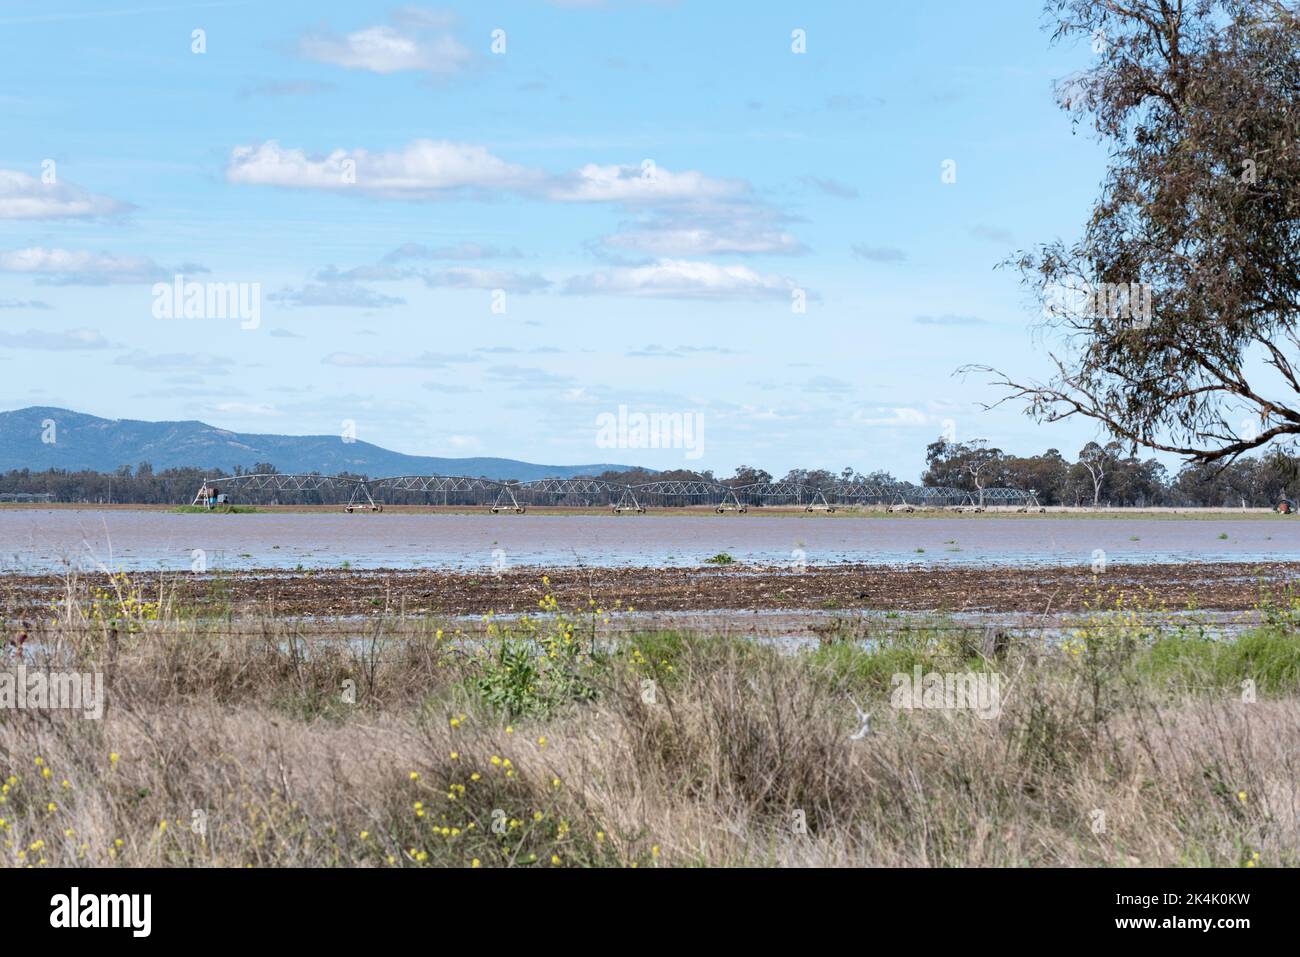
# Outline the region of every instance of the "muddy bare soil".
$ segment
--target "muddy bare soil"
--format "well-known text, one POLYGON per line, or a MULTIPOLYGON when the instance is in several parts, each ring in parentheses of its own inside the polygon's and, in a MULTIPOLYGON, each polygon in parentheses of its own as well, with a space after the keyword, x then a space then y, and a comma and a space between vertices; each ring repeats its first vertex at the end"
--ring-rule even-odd
MULTIPOLYGON (((1237 611, 1256 608, 1264 595, 1281 600, 1300 577, 1300 563, 1216 563, 1175 565, 1115 566, 1095 576, 1088 565, 1046 568, 982 567, 886 567, 866 565, 809 566, 805 571, 733 566, 721 568, 512 568, 500 574, 406 570, 285 572, 240 572, 217 575, 137 574, 151 599, 163 588, 177 606, 240 614, 268 613, 309 616, 373 616, 382 612, 454 616, 535 612, 543 595, 553 593, 565 610, 587 609, 591 600, 609 611, 631 607, 638 611, 785 611, 843 609, 1044 614, 1080 610, 1104 597, 1108 604, 1122 592, 1146 606, 1237 611)), ((0 609, 9 618, 36 615, 65 592, 66 583, 57 576, 0 576, 0 609)), ((92 575, 79 580, 82 585, 105 584, 105 577, 92 575)))

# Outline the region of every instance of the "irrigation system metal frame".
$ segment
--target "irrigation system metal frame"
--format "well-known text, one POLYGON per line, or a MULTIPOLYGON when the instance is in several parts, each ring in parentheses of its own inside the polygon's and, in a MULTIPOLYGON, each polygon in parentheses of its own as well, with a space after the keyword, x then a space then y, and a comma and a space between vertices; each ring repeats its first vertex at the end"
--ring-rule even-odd
POLYGON ((344 510, 382 512, 384 506, 373 495, 383 491, 443 495, 445 504, 452 494, 477 500, 471 504, 484 504, 494 513, 524 513, 529 504, 568 504, 573 507, 607 506, 615 513, 645 513, 648 506, 709 505, 719 514, 727 512, 747 513, 750 506, 802 506, 806 512, 833 512, 840 506, 878 505, 893 511, 940 508, 981 512, 988 507, 1016 507, 1019 512, 1044 511, 1034 492, 1002 487, 971 491, 953 488, 917 486, 905 483, 886 485, 858 482, 837 482, 828 489, 782 481, 735 486, 703 479, 675 479, 628 485, 591 477, 549 478, 518 482, 464 476, 412 475, 370 479, 345 475, 274 473, 252 473, 205 480, 192 504, 211 507, 220 487, 247 492, 327 493, 348 494, 344 510))

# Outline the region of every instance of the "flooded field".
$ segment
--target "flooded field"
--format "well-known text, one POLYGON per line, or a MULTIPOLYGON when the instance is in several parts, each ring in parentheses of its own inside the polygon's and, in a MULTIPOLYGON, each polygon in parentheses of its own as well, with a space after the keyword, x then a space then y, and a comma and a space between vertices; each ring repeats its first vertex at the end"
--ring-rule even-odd
POLYGON ((209 570, 357 568, 499 570, 518 566, 697 567, 724 553, 738 563, 790 567, 845 563, 933 567, 999 565, 1175 564, 1189 562, 1300 562, 1300 520, 1285 517, 1131 518, 968 516, 723 515, 441 514, 402 512, 359 514, 268 512, 245 514, 182 514, 157 510, 88 509, 0 509, 0 570, 8 572, 56 572, 64 568, 189 571, 200 559, 209 570))

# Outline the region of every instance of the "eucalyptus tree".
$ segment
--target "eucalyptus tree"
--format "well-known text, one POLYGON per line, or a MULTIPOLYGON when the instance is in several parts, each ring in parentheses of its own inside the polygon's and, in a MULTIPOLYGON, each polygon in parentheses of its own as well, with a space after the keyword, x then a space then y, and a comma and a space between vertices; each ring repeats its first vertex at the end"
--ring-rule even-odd
POLYGON ((1006 390, 1002 401, 1024 400, 1027 412, 1042 422, 1078 417, 1096 420, 1125 445, 1171 452, 1197 463, 1230 462, 1245 452, 1300 435, 1300 23, 1295 5, 1272 0, 1052 0, 1046 5, 1056 40, 1090 41, 1097 60, 1089 70, 1057 83, 1057 99, 1077 124, 1088 124, 1109 148, 1109 168, 1077 242, 1056 241, 1017 255, 1014 264, 1042 307, 1054 371, 1045 381, 1031 381, 984 366, 1006 390))

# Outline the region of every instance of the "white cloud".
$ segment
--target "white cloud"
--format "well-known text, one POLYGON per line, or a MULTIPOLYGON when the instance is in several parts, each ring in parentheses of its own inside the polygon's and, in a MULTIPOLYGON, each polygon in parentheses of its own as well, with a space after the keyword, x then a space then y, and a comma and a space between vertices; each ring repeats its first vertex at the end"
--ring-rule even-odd
POLYGON ((277 294, 271 299, 307 305, 384 305, 401 304, 403 300, 384 297, 356 284, 360 282, 383 282, 419 279, 429 288, 500 290, 525 294, 545 290, 551 286, 551 282, 538 274, 470 266, 454 266, 433 270, 410 269, 392 265, 354 267, 343 271, 331 265, 317 272, 316 278, 322 285, 310 285, 302 290, 277 294))
POLYGON ((719 255, 797 255, 807 252, 806 247, 783 227, 788 217, 768 205, 745 198, 692 197, 672 199, 646 208, 633 223, 598 240, 598 253, 636 253, 665 258, 692 258, 719 255))
POLYGON ((57 182, 48 184, 23 172, 10 170, 0 170, 0 219, 54 219, 107 216, 124 212, 132 208, 109 197, 94 194, 71 184, 57 182))
POLYGON ((670 348, 657 344, 649 344, 643 348, 630 350, 624 356, 631 358, 682 358, 695 355, 738 355, 738 351, 727 347, 715 346, 696 346, 682 345, 670 348))
POLYGON ((444 287, 448 288, 493 290, 500 289, 511 292, 526 293, 543 290, 552 284, 538 274, 526 274, 517 272, 469 267, 454 267, 447 269, 420 274, 426 285, 431 288, 444 287))
POLYGON ((764 229, 759 231, 731 230, 702 227, 696 228, 658 229, 648 228, 603 236, 601 242, 605 249, 640 253, 657 257, 670 256, 701 256, 727 254, 794 254, 804 251, 804 246, 790 233, 774 229, 764 229))
POLYGON ((519 258, 523 255, 517 248, 503 249, 493 246, 470 242, 461 242, 454 246, 428 247, 421 244, 408 242, 401 245, 383 257, 382 263, 393 263, 410 259, 425 259, 472 260, 494 258, 519 258))
MULTIPOLYGON (((751 196, 751 186, 743 180, 712 177, 693 170, 674 172, 647 161, 646 166, 586 164, 573 174, 559 175, 502 159, 481 145, 425 138, 391 151, 372 152, 361 148, 311 155, 301 148, 284 148, 275 140, 232 148, 226 172, 229 183, 336 191, 355 190, 369 195, 420 201, 446 195, 511 193, 528 198, 559 203, 613 204, 636 213, 636 222, 596 241, 597 252, 633 254, 664 259, 700 258, 721 255, 795 255, 808 251, 798 239, 783 228, 787 216, 751 196)), ((504 250, 466 242, 457 247, 432 248, 409 242, 388 254, 382 262, 388 266, 409 259, 479 259, 494 256, 519 256, 518 250, 504 250)))
POLYGON ((572 377, 565 375, 553 373, 540 368, 511 365, 498 365, 485 370, 487 377, 499 383, 521 390, 548 389, 571 387, 572 377))
POLYGON ((115 358, 114 364, 131 367, 141 371, 160 373, 191 373, 195 376, 216 375, 228 375, 230 367, 235 366, 234 359, 207 354, 182 353, 162 354, 151 354, 138 349, 115 358))
POLYGON ((271 301, 293 306, 317 307, 380 308, 405 304, 405 300, 381 294, 373 290, 346 281, 335 283, 310 283, 300 289, 283 290, 268 297, 271 301))
POLYGON ((450 364, 474 361, 473 357, 425 352, 417 356, 373 356, 350 353, 335 352, 328 355, 321 360, 323 364, 346 368, 444 368, 450 364))
POLYGON ((0 332, 0 346, 55 351, 94 350, 112 348, 116 346, 96 330, 83 328, 56 332, 51 332, 40 330, 29 330, 23 333, 0 332))
MULTIPOLYGON (((97 253, 40 247, 30 247, 24 249, 0 251, 0 272, 31 274, 53 284, 86 284, 90 285, 166 281, 172 279, 172 273, 148 258, 119 256, 103 252, 97 253)), ((196 271, 192 266, 187 271, 196 271)))
MULTIPOLYGON (((702 249, 739 247, 739 251, 799 251, 793 238, 772 227, 772 212, 745 199, 751 188, 745 181, 710 177, 697 171, 673 172, 656 166, 646 171, 637 166, 588 164, 573 174, 559 175, 503 160, 481 145, 423 138, 395 150, 374 152, 361 148, 311 155, 301 148, 284 148, 275 140, 233 147, 227 164, 226 179, 233 184, 332 190, 355 190, 391 198, 428 199, 452 191, 508 191, 532 198, 568 203, 610 203, 640 209, 672 209, 675 218, 661 217, 649 227, 656 231, 679 229, 698 232, 693 241, 702 249), (747 241, 736 237, 755 232, 747 241)), ((409 243, 390 254, 388 262, 406 258, 479 258, 491 255, 519 255, 517 250, 503 251, 464 243, 460 249, 430 249, 409 243)))
POLYGON ((645 166, 587 164, 575 173, 554 183, 547 194, 553 199, 566 202, 614 202, 630 205, 707 200, 740 195, 748 191, 748 186, 743 181, 712 178, 696 171, 674 173, 647 161, 645 166))
POLYGON ((323 283, 344 283, 390 281, 399 281, 410 277, 412 271, 389 265, 363 266, 341 269, 332 265, 318 271, 314 278, 323 283))
POLYGON ((401 150, 382 152, 334 150, 328 156, 311 158, 302 149, 284 149, 273 139, 257 146, 243 145, 233 148, 227 168, 227 180, 234 184, 324 189, 356 189, 364 192, 423 198, 444 191, 467 189, 522 189, 539 184, 542 174, 500 159, 481 146, 420 138, 401 150))
POLYGON ((306 34, 299 42, 299 52, 306 59, 355 70, 363 70, 385 75, 405 71, 413 71, 444 75, 458 72, 470 59, 470 52, 447 31, 452 19, 435 11, 405 8, 394 17, 398 26, 380 25, 370 26, 341 36, 327 31, 306 34))
POLYGON ((707 262, 665 259, 651 265, 630 267, 615 267, 572 278, 566 283, 565 292, 577 295, 618 295, 657 298, 761 300, 766 299, 789 299, 796 285, 792 280, 774 275, 762 275, 744 266, 718 264, 707 262))
POLYGON ((739 422, 762 423, 779 423, 797 421, 800 415, 794 413, 778 411, 774 409, 761 407, 745 403, 734 416, 739 422))

